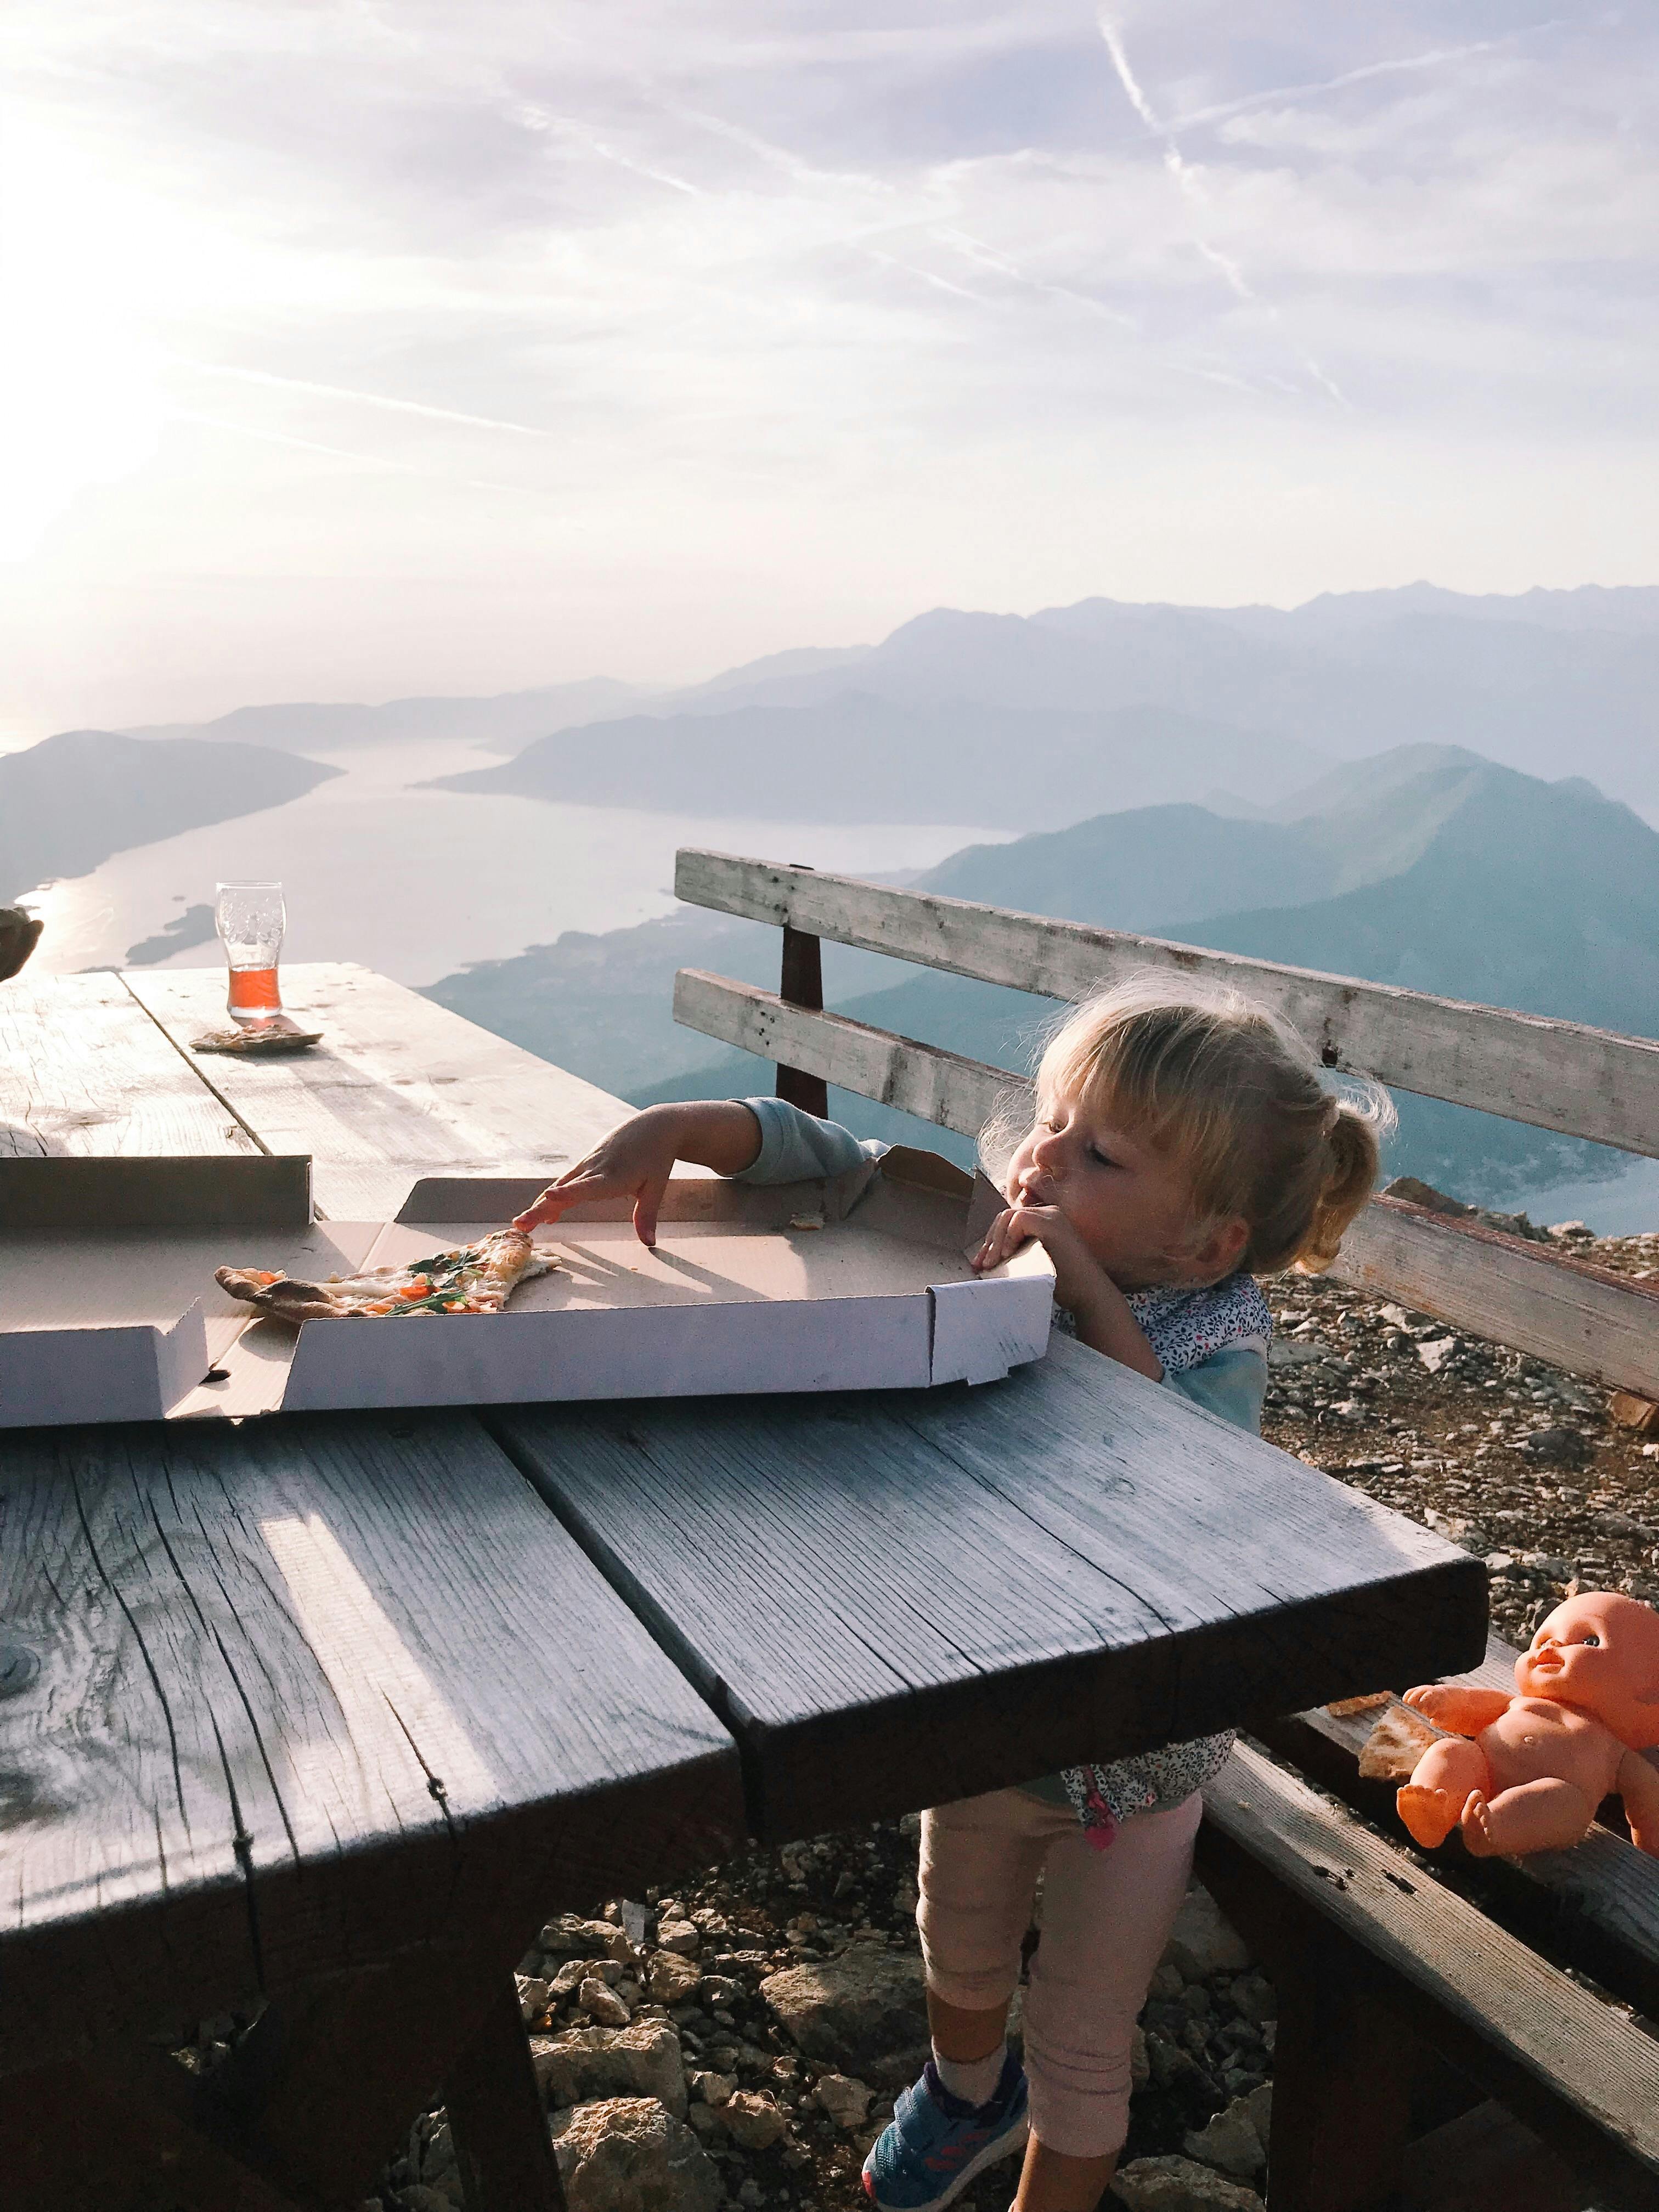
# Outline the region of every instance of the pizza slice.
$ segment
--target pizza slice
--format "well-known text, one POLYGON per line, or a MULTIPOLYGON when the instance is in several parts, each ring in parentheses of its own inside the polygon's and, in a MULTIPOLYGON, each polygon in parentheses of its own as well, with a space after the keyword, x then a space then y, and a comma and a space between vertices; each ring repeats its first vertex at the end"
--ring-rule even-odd
POLYGON ((499 1312, 520 1283, 552 1270, 558 1264, 550 1255, 536 1252, 527 1233, 510 1227, 495 1231, 469 1246, 442 1251, 410 1264, 366 1270, 356 1276, 313 1283, 275 1272, 232 1267, 217 1268, 215 1278, 228 1294, 266 1316, 293 1322, 319 1318, 499 1312))

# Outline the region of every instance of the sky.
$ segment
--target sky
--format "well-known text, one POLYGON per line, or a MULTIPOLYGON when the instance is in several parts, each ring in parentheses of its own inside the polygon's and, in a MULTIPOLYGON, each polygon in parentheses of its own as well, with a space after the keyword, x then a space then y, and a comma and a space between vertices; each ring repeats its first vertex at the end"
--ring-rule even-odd
POLYGON ((1653 405, 1659 21, 1650 10, 1488 0, 10 0, 0 25, 0 734, 207 716, 252 701, 505 690, 594 675, 681 682, 784 647, 859 643, 937 604, 1024 611, 1084 597, 1271 603, 1426 577, 1462 590, 1659 580, 1659 453, 1653 405))

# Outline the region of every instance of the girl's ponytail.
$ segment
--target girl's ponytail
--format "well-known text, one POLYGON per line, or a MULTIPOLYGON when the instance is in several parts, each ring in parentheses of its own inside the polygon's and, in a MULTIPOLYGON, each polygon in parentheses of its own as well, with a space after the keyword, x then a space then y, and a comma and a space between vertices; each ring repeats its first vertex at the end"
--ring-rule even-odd
POLYGON ((1321 1273, 1336 1259, 1344 1232, 1368 1201, 1376 1185, 1380 1168, 1380 1147, 1377 1130, 1378 1115, 1346 1098, 1335 1100, 1334 1118, 1325 1139, 1329 1158, 1305 1237, 1293 1263, 1298 1273, 1321 1273))

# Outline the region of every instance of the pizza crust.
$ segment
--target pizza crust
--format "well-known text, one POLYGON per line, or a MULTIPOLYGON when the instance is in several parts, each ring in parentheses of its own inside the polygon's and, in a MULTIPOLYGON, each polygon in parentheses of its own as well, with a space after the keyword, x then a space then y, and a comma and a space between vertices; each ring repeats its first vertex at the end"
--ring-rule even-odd
POLYGON ((552 1270, 558 1263, 549 1255, 536 1251, 527 1233, 512 1227, 493 1232, 471 1245, 443 1251, 411 1264, 365 1270, 358 1275, 316 1284, 278 1273, 226 1267, 216 1270, 216 1279, 230 1296, 266 1316, 295 1323, 321 1318, 407 1316, 423 1314, 500 1312, 519 1283, 552 1270))

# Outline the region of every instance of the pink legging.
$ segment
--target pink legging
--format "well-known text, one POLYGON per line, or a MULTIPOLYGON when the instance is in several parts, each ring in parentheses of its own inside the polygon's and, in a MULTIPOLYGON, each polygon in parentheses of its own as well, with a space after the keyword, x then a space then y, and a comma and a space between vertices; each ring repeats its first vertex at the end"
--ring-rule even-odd
POLYGON ((1187 1887, 1202 1802, 1197 1793, 1171 1808, 1132 1818, 1103 1851, 1088 1843, 1074 1812, 1011 1789, 960 1802, 923 1814, 917 1917, 929 1988, 953 2007, 988 2012, 1006 2002, 1015 1990, 1039 1871, 1043 1875, 1042 1932, 1023 2011, 1032 2132, 1051 2150, 1077 2157, 1102 2156, 1120 2150, 1127 2131, 1133 2030, 1187 1887))

